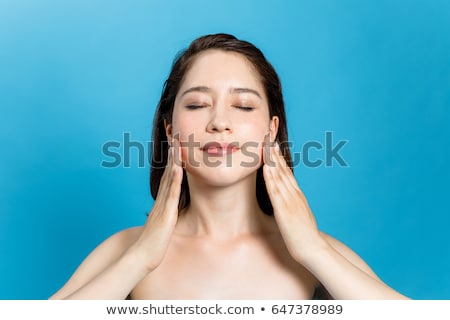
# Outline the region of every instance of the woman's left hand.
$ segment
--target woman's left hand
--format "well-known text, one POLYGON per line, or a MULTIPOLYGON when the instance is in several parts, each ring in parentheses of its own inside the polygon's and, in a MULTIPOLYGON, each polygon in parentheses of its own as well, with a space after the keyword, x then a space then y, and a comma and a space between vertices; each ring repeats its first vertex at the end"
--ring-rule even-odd
POLYGON ((263 173, 266 186, 274 211, 274 216, 288 250, 293 258, 301 264, 307 256, 321 246, 326 245, 326 241, 322 237, 317 227, 316 221, 305 196, 298 185, 292 171, 288 166, 283 156, 277 143, 268 141, 270 136, 267 135, 263 153, 264 166, 263 167, 263 173))
POLYGON ((306 199, 299 187, 291 170, 288 166, 277 143, 270 143, 266 142, 263 158, 264 160, 263 173, 267 189, 274 211, 274 216, 286 246, 293 259, 311 271, 335 299, 408 299, 407 297, 395 291, 380 280, 363 260, 348 248, 336 240, 332 241, 318 230, 316 222, 306 199))

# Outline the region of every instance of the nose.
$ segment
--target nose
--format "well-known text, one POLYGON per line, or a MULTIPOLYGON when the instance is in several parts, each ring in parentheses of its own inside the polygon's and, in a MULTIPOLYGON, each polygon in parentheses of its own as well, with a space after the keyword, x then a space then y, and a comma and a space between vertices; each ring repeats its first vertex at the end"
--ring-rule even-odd
POLYGON ((219 108, 215 107, 216 108, 212 108, 211 117, 206 129, 208 133, 209 132, 211 133, 218 132, 230 132, 232 131, 231 122, 229 118, 227 116, 226 112, 223 108, 219 108))

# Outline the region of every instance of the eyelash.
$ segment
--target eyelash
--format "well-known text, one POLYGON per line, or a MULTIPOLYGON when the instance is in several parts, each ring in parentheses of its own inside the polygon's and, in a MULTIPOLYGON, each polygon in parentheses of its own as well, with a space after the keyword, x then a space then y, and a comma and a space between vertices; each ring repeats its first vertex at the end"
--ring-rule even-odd
POLYGON ((248 112, 252 111, 254 109, 253 107, 243 106, 235 106, 236 108, 243 111, 248 112))
MULTIPOLYGON (((253 107, 243 106, 232 106, 238 109, 243 111, 248 112, 252 111, 254 109, 253 107)), ((204 107, 206 106, 196 105, 189 105, 185 107, 189 110, 194 110, 199 109, 204 107)))
POLYGON ((186 106, 187 109, 192 110, 198 109, 203 107, 204 106, 196 105, 190 105, 186 106))

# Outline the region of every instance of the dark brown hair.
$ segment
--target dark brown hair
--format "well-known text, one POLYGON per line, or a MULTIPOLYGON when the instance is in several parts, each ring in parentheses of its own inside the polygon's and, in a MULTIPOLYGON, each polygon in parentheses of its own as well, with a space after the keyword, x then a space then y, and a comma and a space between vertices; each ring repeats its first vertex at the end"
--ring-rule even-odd
MULTIPOLYGON (((292 162, 288 144, 288 138, 287 127, 281 83, 277 74, 273 67, 266 59, 262 52, 252 44, 227 34, 213 34, 200 37, 193 41, 187 49, 182 51, 175 59, 169 77, 165 82, 161 96, 154 119, 153 130, 153 140, 152 163, 150 177, 151 196, 156 199, 161 179, 166 166, 169 146, 165 130, 164 120, 171 124, 175 99, 182 82, 198 54, 210 49, 222 50, 242 54, 253 66, 259 75, 268 101, 270 119, 276 115, 279 119, 279 126, 276 140, 280 146, 281 151, 288 165, 292 170, 292 162)), ((262 211, 269 215, 273 215, 273 208, 266 189, 261 166, 257 171, 256 186, 256 192, 258 203, 262 211)), ((189 204, 190 197, 186 174, 184 171, 179 206, 179 210, 186 208, 189 204)))

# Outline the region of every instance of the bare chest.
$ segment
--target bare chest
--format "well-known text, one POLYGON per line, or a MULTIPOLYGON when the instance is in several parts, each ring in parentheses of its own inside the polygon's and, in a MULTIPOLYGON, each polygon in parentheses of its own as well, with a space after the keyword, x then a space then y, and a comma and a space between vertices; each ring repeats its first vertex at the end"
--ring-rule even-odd
POLYGON ((213 246, 194 243, 171 244, 161 265, 140 282, 132 292, 131 297, 135 299, 274 299, 310 299, 318 282, 309 272, 291 258, 283 246, 267 242, 243 241, 245 242, 222 246, 213 246))

